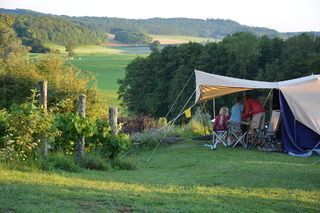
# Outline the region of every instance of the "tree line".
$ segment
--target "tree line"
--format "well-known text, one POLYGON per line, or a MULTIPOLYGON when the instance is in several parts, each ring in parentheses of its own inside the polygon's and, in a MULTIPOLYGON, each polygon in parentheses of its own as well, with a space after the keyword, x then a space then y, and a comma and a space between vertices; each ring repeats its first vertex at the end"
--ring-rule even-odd
MULTIPOLYGON (((320 72, 320 38, 309 34, 303 34, 289 38, 285 40, 278 38, 258 37, 249 33, 237 33, 225 38, 220 43, 209 43, 205 44, 193 43, 183 44, 179 46, 168 46, 159 51, 154 51, 147 58, 139 57, 133 60, 126 68, 125 78, 119 81, 120 85, 119 96, 123 103, 130 113, 135 114, 142 114, 157 117, 165 116, 168 111, 188 79, 196 69, 220 75, 256 80, 271 81, 278 81, 295 78, 320 72)), ((178 100, 170 116, 171 117, 175 116, 195 89, 195 79, 193 75, 191 80, 178 100)), ((219 99, 219 104, 224 106, 226 100, 219 99)), ((188 104, 191 105, 193 100, 188 104)))
POLYGON ((204 37, 221 38, 239 32, 250 32, 256 35, 261 36, 265 35, 274 37, 275 36, 281 36, 282 34, 274 30, 261 27, 250 27, 243 25, 231 20, 215 19, 211 19, 203 20, 199 19, 177 18, 172 18, 166 19, 162 18, 142 19, 135 20, 135 19, 112 18, 104 17, 73 17, 63 16, 66 18, 94 30, 105 32, 111 32, 115 28, 127 29, 142 32, 146 34, 167 35, 182 35, 204 37))
POLYGON ((115 28, 111 30, 111 34, 112 33, 115 35, 114 40, 118 41, 122 43, 135 44, 143 44, 152 42, 152 38, 141 32, 137 30, 134 30, 124 29, 115 28))

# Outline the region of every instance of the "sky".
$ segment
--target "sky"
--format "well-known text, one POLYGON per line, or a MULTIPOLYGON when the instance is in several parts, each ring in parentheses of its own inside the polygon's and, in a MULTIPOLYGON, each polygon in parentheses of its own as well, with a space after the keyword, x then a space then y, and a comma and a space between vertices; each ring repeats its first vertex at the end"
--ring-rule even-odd
POLYGON ((249 26, 267 27, 282 32, 315 31, 320 31, 320 0, 224 0, 0 0, 0 8, 13 9, 17 8, 34 10, 40 12, 59 15, 80 16, 100 16, 126 18, 144 19, 157 17, 168 18, 178 17, 204 19, 211 18, 230 19, 249 26))

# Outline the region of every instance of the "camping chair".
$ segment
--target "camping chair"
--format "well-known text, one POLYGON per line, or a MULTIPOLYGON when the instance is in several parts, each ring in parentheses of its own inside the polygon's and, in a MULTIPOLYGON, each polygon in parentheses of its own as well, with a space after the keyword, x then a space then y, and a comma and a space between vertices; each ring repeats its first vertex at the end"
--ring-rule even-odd
POLYGON ((280 110, 273 110, 272 112, 270 121, 266 130, 262 136, 261 145, 262 148, 265 147, 265 151, 272 151, 276 150, 275 147, 276 144, 277 146, 277 140, 276 133, 279 127, 281 112, 280 110), (269 145, 270 147, 272 149, 269 149, 269 145))
MULTIPOLYGON (((261 118, 259 122, 259 128, 255 129, 250 129, 250 127, 249 127, 247 139, 247 146, 250 150, 253 146, 256 146, 260 144, 262 139, 264 138, 264 126, 266 125, 262 125, 262 121, 264 124, 264 119, 261 118)), ((249 122, 249 126, 251 125, 249 122)), ((252 122, 252 121, 253 120, 249 121, 252 122)))
POLYGON ((226 141, 225 143, 228 133, 227 135, 228 131, 229 130, 213 130, 212 140, 213 148, 214 149, 216 149, 216 147, 218 143, 222 143, 225 146, 227 146, 226 141))
POLYGON ((240 143, 244 148, 247 148, 247 141, 248 127, 249 123, 241 121, 241 126, 245 126, 245 128, 240 128, 240 131, 231 131, 232 136, 236 139, 236 141, 232 147, 234 148, 236 146, 240 143))

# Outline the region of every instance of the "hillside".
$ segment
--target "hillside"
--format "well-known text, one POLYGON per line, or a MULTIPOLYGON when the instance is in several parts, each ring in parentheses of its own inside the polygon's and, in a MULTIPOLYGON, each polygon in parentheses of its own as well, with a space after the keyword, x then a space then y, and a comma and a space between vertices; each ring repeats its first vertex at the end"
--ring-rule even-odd
POLYGON ((109 32, 114 28, 121 28, 126 29, 139 30, 147 34, 162 35, 180 35, 200 37, 207 37, 220 39, 226 36, 239 32, 250 32, 259 36, 265 35, 273 37, 281 35, 276 31, 271 29, 258 27, 250 27, 243 25, 231 20, 215 19, 211 19, 203 20, 199 19, 177 18, 172 18, 166 19, 162 18, 142 19, 127 19, 119 18, 97 17, 65 17, 82 25, 95 30, 105 30, 109 32))
POLYGON ((26 11, 22 14, 13 13, 9 14, 3 14, 3 10, 0 10, 0 15, 5 16, 13 22, 12 28, 13 28, 17 35, 22 41, 23 45, 30 46, 32 52, 44 52, 48 51, 43 45, 47 43, 52 43, 61 45, 65 46, 71 44, 76 46, 81 45, 95 44, 99 44, 104 41, 104 36, 101 32, 93 31, 76 23, 70 21, 60 17, 47 15, 41 15, 34 13, 30 11, 26 11))
MULTIPOLYGON (((217 38, 219 39, 237 32, 250 32, 259 36, 265 35, 273 37, 276 36, 280 36, 280 33, 272 29, 257 27, 250 27, 231 20, 215 19, 210 19, 204 20, 200 19, 178 18, 172 18, 166 19, 162 18, 142 19, 129 19, 119 18, 97 17, 81 17, 59 16, 65 19, 70 20, 92 30, 103 32, 111 32, 114 28, 128 29, 142 32, 146 34, 163 35, 183 35, 188 36, 217 38)), ((0 13, 5 14, 18 14, 41 15, 53 16, 54 15, 45 14, 29 10, 19 9, 14 10, 6 9, 0 9, 0 13)))

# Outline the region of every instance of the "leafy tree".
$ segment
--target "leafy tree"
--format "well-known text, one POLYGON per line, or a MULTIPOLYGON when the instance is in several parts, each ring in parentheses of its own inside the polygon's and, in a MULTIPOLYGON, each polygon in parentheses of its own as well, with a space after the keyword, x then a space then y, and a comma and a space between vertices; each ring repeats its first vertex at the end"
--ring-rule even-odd
POLYGON ((160 41, 156 40, 152 42, 149 46, 150 50, 153 52, 159 52, 161 50, 161 46, 160 41))
POLYGON ((148 43, 152 41, 152 38, 146 35, 138 30, 121 29, 117 29, 117 28, 110 31, 114 34, 115 34, 114 40, 124 43, 135 44, 141 44, 148 43))
POLYGON ((75 56, 75 44, 73 42, 69 42, 66 47, 66 52, 68 52, 68 57, 71 57, 75 56))
POLYGON ((10 57, 15 57, 13 56, 20 57, 26 55, 27 51, 26 47, 22 46, 21 41, 16 35, 15 31, 12 28, 14 22, 14 18, 10 16, 0 14, 0 59, 4 59, 5 60, 9 58, 10 57))
POLYGON ((239 70, 241 78, 255 78, 256 73, 255 72, 257 69, 257 59, 260 55, 259 46, 259 39, 253 35, 249 33, 237 33, 232 36, 228 36, 222 41, 222 45, 224 45, 229 52, 233 54, 239 67, 239 70))
MULTIPOLYGON (((319 46, 320 38, 308 34, 304 34, 284 40, 277 38, 272 38, 264 37, 260 38, 248 33, 238 33, 226 38, 221 43, 208 43, 204 45, 193 43, 185 44, 178 46, 168 46, 162 49, 161 52, 152 52, 147 58, 138 58, 128 65, 126 69, 126 76, 120 83, 120 88, 119 93, 124 105, 132 114, 143 114, 156 117, 164 117, 174 102, 195 68, 216 74, 240 78, 254 79, 268 81, 276 81, 294 78, 316 73, 320 68, 319 46)), ((191 80, 182 93, 171 113, 168 117, 172 118, 179 113, 186 101, 194 91, 194 76, 191 80)), ((233 97, 229 95, 229 98, 218 99, 216 103, 217 107, 231 104, 233 97)))

